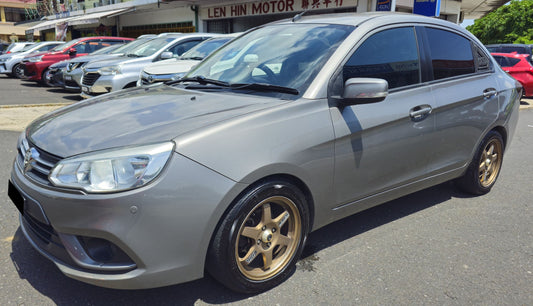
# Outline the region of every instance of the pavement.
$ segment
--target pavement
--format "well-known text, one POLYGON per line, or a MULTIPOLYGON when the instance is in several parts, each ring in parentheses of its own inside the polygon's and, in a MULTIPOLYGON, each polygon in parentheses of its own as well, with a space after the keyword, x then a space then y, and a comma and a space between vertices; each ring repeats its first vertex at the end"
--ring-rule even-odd
MULTIPOLYGON (((67 102, 65 103, 31 104, 13 105, 0 105, 0 130, 11 131, 23 131, 27 125, 37 118, 58 108, 72 104, 72 103, 67 102)), ((520 109, 528 109, 533 108, 533 99, 522 99, 520 109)))

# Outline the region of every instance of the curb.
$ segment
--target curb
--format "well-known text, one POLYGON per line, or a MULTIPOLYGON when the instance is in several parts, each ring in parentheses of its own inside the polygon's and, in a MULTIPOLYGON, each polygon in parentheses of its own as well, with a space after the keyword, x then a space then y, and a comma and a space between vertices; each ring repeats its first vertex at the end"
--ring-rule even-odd
POLYGON ((72 104, 74 102, 65 102, 63 103, 56 103, 36 104, 28 104, 8 105, 0 105, 0 109, 18 108, 22 108, 41 107, 53 107, 58 106, 56 107, 65 106, 72 104))

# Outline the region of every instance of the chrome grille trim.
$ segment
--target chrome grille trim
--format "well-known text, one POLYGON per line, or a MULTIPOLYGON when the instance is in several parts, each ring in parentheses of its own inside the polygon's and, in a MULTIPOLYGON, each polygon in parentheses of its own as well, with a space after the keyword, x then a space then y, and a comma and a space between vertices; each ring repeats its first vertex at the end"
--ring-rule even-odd
POLYGON ((52 186, 48 179, 48 176, 56 163, 60 161, 60 158, 52 155, 42 150, 37 147, 32 145, 24 137, 18 146, 18 152, 16 162, 20 170, 28 177, 32 179, 41 184, 45 185, 52 186), (34 150, 39 154, 32 155, 32 165, 26 171, 25 166, 25 162, 26 156, 30 149, 34 150))

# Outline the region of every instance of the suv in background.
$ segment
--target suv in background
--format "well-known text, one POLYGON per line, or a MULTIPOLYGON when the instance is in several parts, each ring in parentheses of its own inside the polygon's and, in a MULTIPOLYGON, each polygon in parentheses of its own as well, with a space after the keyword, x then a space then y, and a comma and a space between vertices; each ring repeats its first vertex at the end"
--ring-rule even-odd
POLYGON ((24 75, 27 80, 42 82, 47 70, 52 64, 65 60, 71 59, 79 56, 83 56, 102 48, 115 44, 128 42, 133 40, 132 38, 120 37, 107 37, 88 37, 76 39, 52 49, 48 52, 40 53, 25 57, 22 62, 24 66, 24 75))
POLYGON ((533 53, 533 45, 527 44, 489 44, 491 45, 486 45, 486 47, 490 53, 512 53, 525 54, 532 55, 533 53))
POLYGON ((64 44, 64 42, 60 41, 47 41, 34 44, 26 45, 20 52, 5 54, 0 56, 0 74, 6 74, 10 76, 20 78, 24 76, 24 72, 21 63, 24 58, 28 55, 34 53, 47 51, 59 45, 64 44))
POLYGON ((106 60, 89 62, 81 68, 84 72, 81 80, 82 90, 81 96, 85 98, 122 89, 136 86, 140 73, 144 67, 150 63, 179 56, 201 42, 212 37, 218 36, 221 34, 203 33, 191 33, 187 34, 175 33, 164 33, 128 52, 123 56, 106 60))

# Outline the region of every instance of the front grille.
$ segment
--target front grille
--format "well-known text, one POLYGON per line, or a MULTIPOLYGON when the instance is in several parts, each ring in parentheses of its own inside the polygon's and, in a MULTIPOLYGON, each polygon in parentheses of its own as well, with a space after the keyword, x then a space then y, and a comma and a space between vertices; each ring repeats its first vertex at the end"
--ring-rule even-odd
POLYGON ((79 85, 74 81, 65 81, 64 84, 65 82, 65 86, 70 87, 79 88, 79 85))
POLYGON ((34 71, 29 71, 27 65, 23 65, 24 74, 26 77, 30 77, 36 74, 35 73, 34 71))
POLYGON ((54 166, 60 159, 60 158, 50 154, 34 146, 31 146, 25 138, 18 144, 17 164, 23 171, 25 175, 44 185, 51 185, 48 179, 48 176, 54 166))
POLYGON ((100 74, 98 73, 85 73, 82 79, 82 84, 88 86, 92 86, 97 81, 100 76, 100 74))

